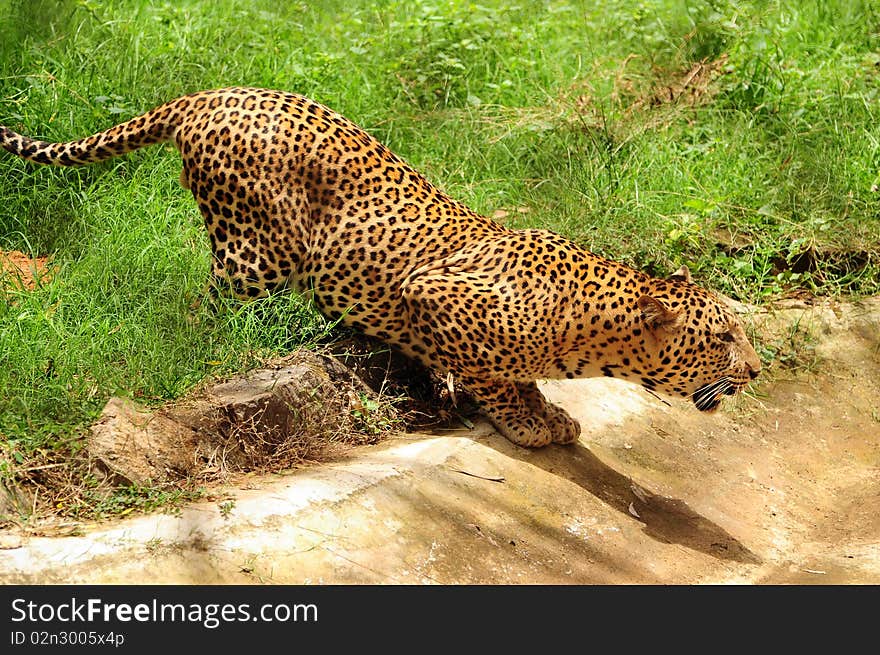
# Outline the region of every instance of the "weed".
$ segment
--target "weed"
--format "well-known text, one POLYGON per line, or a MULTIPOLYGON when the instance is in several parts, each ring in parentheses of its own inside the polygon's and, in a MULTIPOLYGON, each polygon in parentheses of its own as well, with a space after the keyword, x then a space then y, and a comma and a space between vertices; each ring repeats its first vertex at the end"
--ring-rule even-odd
POLYGON ((134 513, 142 513, 160 510, 167 513, 178 514, 182 505, 198 499, 204 494, 200 489, 162 488, 138 485, 130 485, 109 489, 104 485, 87 476, 81 482, 80 493, 69 500, 56 502, 55 508, 58 513, 77 519, 87 519, 125 516, 134 513))
POLYGON ((352 410, 352 415, 355 420, 354 427, 357 431, 362 432, 367 435, 379 435, 402 427, 399 419, 394 418, 397 414, 393 411, 389 411, 389 407, 394 404, 394 400, 382 397, 374 399, 363 393, 359 393, 358 400, 352 410))
POLYGON ((816 338, 812 331, 798 319, 790 324, 781 334, 774 339, 759 342, 757 346, 758 353, 765 365, 770 365, 777 363, 787 370, 809 372, 815 370, 819 363, 819 358, 815 351, 816 338))
POLYGON ((235 500, 231 499, 218 504, 219 511, 222 517, 227 520, 230 518, 235 507, 235 500))

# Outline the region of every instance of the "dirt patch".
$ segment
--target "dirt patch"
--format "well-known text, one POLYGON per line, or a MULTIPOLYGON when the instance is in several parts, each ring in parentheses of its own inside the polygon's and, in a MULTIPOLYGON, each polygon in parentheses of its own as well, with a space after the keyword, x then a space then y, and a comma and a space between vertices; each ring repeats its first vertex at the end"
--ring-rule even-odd
POLYGON ((621 70, 616 80, 615 90, 612 94, 612 99, 619 100, 626 105, 626 113, 633 113, 644 108, 657 108, 668 105, 681 104, 685 106, 694 106, 709 102, 717 92, 718 88, 714 83, 725 71, 728 59, 728 54, 723 54, 715 60, 705 59, 691 64, 683 69, 669 72, 655 70, 655 78, 646 91, 640 89, 638 84, 625 75, 626 65, 632 57, 626 59, 621 66, 621 70))
MULTIPOLYGON (((653 69, 648 76, 629 72, 629 63, 639 58, 635 55, 630 55, 623 60, 614 75, 613 86, 609 99, 619 115, 621 123, 614 128, 621 131, 632 129, 632 119, 638 116, 638 128, 641 132, 671 123, 687 109, 709 103, 717 94, 721 87, 716 81, 727 72, 728 54, 723 54, 714 60, 706 59, 689 63, 686 67, 676 70, 653 69)), ((574 126, 589 130, 599 127, 607 131, 610 127, 605 110, 596 103, 594 90, 589 82, 579 82, 571 91, 569 97, 563 100, 563 104, 574 108, 575 117, 571 122, 574 126)))
POLYGON ((779 519, 778 537, 786 552, 778 554, 778 567, 767 568, 757 581, 780 583, 833 583, 874 582, 880 581, 880 515, 875 511, 880 497, 880 298, 854 303, 789 301, 784 309, 764 316, 760 329, 778 342, 793 338, 803 356, 774 370, 770 394, 754 412, 753 420, 777 457, 783 459, 785 475, 780 474, 770 483, 771 469, 779 467, 774 462, 762 462, 763 477, 777 491, 773 510, 779 519))
POLYGON ((51 260, 47 257, 32 257, 22 252, 13 250, 14 251, 0 251, 0 288, 32 290, 35 286, 47 280, 52 274, 51 260))

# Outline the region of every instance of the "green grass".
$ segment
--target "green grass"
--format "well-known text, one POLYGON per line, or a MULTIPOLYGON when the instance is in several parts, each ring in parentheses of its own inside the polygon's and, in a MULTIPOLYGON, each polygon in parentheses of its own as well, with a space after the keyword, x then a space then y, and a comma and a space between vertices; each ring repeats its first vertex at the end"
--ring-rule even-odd
MULTIPOLYGON (((825 295, 880 293, 880 124, 877 107, 880 75, 880 2, 851 0, 751 2, 658 0, 597 2, 493 2, 358 0, 288 3, 236 0, 162 2, 145 0, 0 0, 0 122, 33 136, 60 141, 90 134, 186 92, 229 85, 253 85, 297 91, 326 103, 365 127, 451 194, 486 214, 506 207, 510 226, 552 228, 598 252, 660 275, 688 263, 699 282, 746 301, 761 302, 798 289, 825 295), (695 83, 696 101, 659 102, 663 89, 684 81, 700 60, 708 64, 723 58, 718 75, 695 83)), ((87 169, 44 169, 0 154, 0 248, 53 255, 58 273, 35 291, 9 295, 0 310, 0 478, 19 479, 32 462, 63 461, 79 449, 83 432, 112 393, 123 393, 151 403, 177 397, 207 376, 236 371, 319 338, 329 327, 296 297, 278 296, 256 306, 194 307, 206 280, 210 253, 190 192, 178 187, 179 157, 171 147, 157 147, 87 169)))

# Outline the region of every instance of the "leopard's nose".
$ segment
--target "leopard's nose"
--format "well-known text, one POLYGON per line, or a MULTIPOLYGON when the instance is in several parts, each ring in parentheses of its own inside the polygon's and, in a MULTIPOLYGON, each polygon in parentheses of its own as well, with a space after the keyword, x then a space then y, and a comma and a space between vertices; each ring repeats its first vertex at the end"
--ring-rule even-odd
POLYGON ((754 368, 750 366, 748 367, 748 371, 749 375, 752 380, 756 379, 759 376, 761 369, 759 364, 758 367, 754 368))

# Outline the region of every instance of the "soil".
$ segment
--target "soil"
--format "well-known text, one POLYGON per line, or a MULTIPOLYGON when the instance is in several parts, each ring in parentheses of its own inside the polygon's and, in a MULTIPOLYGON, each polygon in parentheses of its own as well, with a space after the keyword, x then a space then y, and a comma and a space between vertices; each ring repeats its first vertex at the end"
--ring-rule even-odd
POLYGON ((245 476, 211 491, 213 500, 185 507, 178 515, 156 514, 70 528, 77 534, 49 538, 11 529, 0 535, 0 582, 122 583, 134 576, 144 583, 323 583, 828 584, 880 584, 880 319, 880 297, 856 302, 797 300, 748 315, 761 350, 773 358, 751 393, 727 401, 715 415, 702 414, 685 402, 655 398, 632 384, 605 379, 546 382, 543 391, 580 420, 584 431, 578 444, 529 450, 513 446, 486 424, 396 435, 379 444, 355 447, 341 459, 282 474, 245 476))
POLYGON ((50 260, 46 257, 32 257, 20 251, 0 251, 0 290, 4 287, 17 287, 29 290, 34 288, 36 284, 50 274, 50 260))

